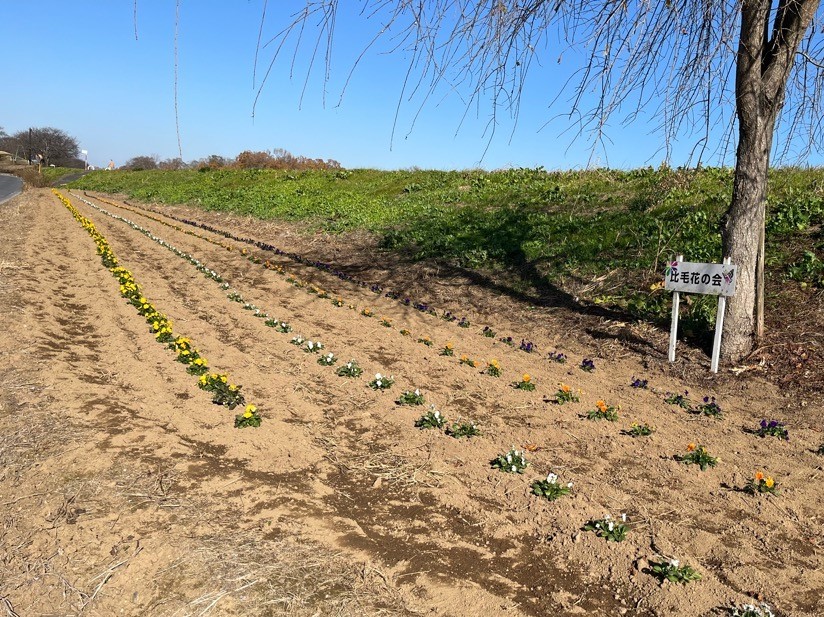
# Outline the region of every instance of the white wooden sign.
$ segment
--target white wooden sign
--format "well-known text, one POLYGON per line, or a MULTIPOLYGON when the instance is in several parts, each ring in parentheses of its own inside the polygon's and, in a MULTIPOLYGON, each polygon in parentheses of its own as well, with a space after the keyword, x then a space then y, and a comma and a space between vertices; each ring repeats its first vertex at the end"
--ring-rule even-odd
POLYGON ((729 264, 722 264, 700 263, 680 261, 672 261, 667 266, 665 273, 665 289, 672 291, 725 296, 729 297, 734 295, 736 279, 736 266, 729 264))
POLYGON ((669 350, 669 361, 674 363, 681 292, 717 295, 718 299, 715 333, 711 361, 711 371, 717 374, 719 362, 721 338, 727 297, 734 295, 736 278, 736 266, 732 265, 729 258, 725 258, 723 264, 710 264, 683 261, 683 256, 679 255, 676 260, 667 265, 665 273, 665 289, 673 291, 673 303, 669 350))

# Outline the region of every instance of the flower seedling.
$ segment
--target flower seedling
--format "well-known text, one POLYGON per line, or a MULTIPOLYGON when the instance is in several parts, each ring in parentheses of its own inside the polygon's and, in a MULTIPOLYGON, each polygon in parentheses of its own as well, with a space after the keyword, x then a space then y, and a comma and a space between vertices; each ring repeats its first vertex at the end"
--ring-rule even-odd
POLYGON ((648 385, 648 380, 644 379, 636 378, 634 376, 630 384, 633 388, 643 389, 647 389, 648 385))
POLYGON ((198 357, 192 361, 187 368, 187 373, 200 376, 208 372, 208 364, 206 358, 198 357))
POLYGON ((268 313, 266 313, 266 312, 256 308, 253 313, 253 317, 264 319, 269 318, 268 313))
POLYGON ((556 402, 560 405, 569 402, 579 402, 579 395, 568 385, 564 383, 561 383, 558 390, 555 395, 556 397, 556 402))
POLYGON ((570 482, 565 485, 559 483, 557 474, 549 473, 545 480, 538 480, 534 481, 531 488, 533 494, 551 501, 555 500, 570 493, 574 484, 570 482))
POLYGON ((244 303, 242 308, 245 310, 252 311, 258 310, 257 306, 251 303, 245 302, 247 303, 244 303))
POLYGON ((444 356, 454 356, 454 346, 452 342, 447 342, 444 346, 439 353, 439 355, 444 356))
POLYGON ((553 351, 548 354, 548 359, 552 361, 557 363, 562 364, 566 363, 568 359, 566 355, 557 351, 553 351))
POLYGON ((336 298, 332 299, 331 303, 332 301, 333 306, 338 307, 343 307, 344 305, 344 301, 339 297, 336 298))
POLYGON ((581 370, 588 372, 593 372, 595 369, 595 364, 593 360, 588 358, 584 358, 580 365, 581 370))
POLYGON ((450 312, 449 311, 445 311, 441 314, 440 318, 446 321, 451 322, 457 321, 457 317, 450 312))
POLYGON ((397 403, 400 405, 410 405, 415 406, 424 404, 425 400, 422 394, 419 389, 412 391, 406 391, 398 398, 397 403))
POLYGON ((308 353, 317 353, 324 348, 323 344, 318 341, 307 341, 304 347, 304 351, 308 353))
POLYGON ((673 405, 676 405, 685 409, 689 409, 691 406, 688 396, 688 391, 685 391, 683 395, 681 394, 667 393, 664 399, 665 403, 673 405))
POLYGON ((239 303, 244 301, 242 295, 235 291, 233 291, 227 294, 227 298, 231 301, 237 302, 239 303))
POLYGON ((497 359, 493 359, 487 362, 486 374, 495 377, 500 377, 502 373, 502 370, 497 359))
POLYGON ((382 326, 390 328, 392 327, 392 319, 386 317, 382 317, 380 322, 382 326))
POLYGON ((506 336, 508 337, 503 337, 499 339, 499 341, 507 345, 514 347, 515 344, 511 336, 506 336))
POLYGON ((746 604, 740 607, 733 607, 731 610, 731 617, 775 617, 769 605, 765 603, 760 603, 759 607, 753 604, 746 604))
POLYGON ((272 318, 265 320, 264 325, 274 328, 277 331, 281 333, 288 333, 292 331, 291 327, 288 323, 280 321, 277 319, 272 318))
POLYGON ((699 465, 701 471, 705 471, 707 467, 715 467, 719 460, 717 457, 711 456, 703 445, 691 443, 687 447, 687 454, 674 456, 676 460, 685 464, 694 464, 699 465))
POLYGON ((659 562, 650 562, 649 572, 662 582, 667 581, 674 583, 686 584, 689 582, 701 580, 701 575, 695 569, 688 565, 681 565, 677 559, 671 559, 671 560, 659 562))
POLYGON ((434 344, 431 338, 427 336, 418 339, 418 342, 430 347, 434 344))
POLYGON ((626 514, 622 514, 620 523, 613 520, 608 513, 604 519, 592 520, 585 525, 583 529, 586 531, 594 531, 598 537, 604 538, 608 541, 620 542, 624 540, 629 529, 626 524, 626 514))
POLYGON ((262 420, 254 404, 247 405, 243 414, 235 416, 234 424, 235 428, 256 427, 260 426, 262 420))
POLYGON ((528 467, 529 463, 526 459, 523 451, 516 450, 513 446, 508 453, 499 455, 497 458, 491 461, 492 468, 499 469, 504 472, 511 473, 522 473, 528 467))
POLYGON ((394 384, 394 380, 392 376, 385 376, 380 373, 376 373, 374 379, 369 382, 369 387, 375 390, 385 390, 390 388, 394 384))
POLYGON ((535 386, 530 375, 525 373, 522 377, 521 382, 515 382, 514 387, 517 389, 527 391, 535 391, 535 386))
POLYGON ((300 335, 297 335, 291 339, 290 343, 296 346, 301 346, 305 343, 305 339, 300 335))
POLYGON ((241 391, 241 386, 229 384, 227 374, 203 374, 198 381, 198 387, 212 393, 213 397, 213 403, 225 406, 231 409, 246 403, 241 391))
POLYGON ((773 478, 759 471, 755 474, 754 478, 748 481, 744 488, 745 492, 750 494, 763 493, 770 493, 775 494, 777 491, 777 486, 773 478))
POLYGON ((490 326, 485 326, 483 330, 482 331, 482 335, 488 338, 493 338, 496 336, 496 332, 489 327, 490 326))
POLYGON ((458 326, 462 328, 468 328, 471 326, 471 322, 464 317, 461 317, 461 318, 458 323, 458 326))
POLYGON ((446 434, 454 438, 459 439, 465 437, 470 437, 479 436, 481 433, 476 424, 470 421, 461 421, 459 420, 446 429, 446 434))
POLYGON ((330 366, 334 365, 337 361, 337 359, 332 352, 328 353, 320 356, 317 361, 319 365, 326 366, 330 366))
POLYGON ((533 353, 538 348, 532 342, 522 339, 519 348, 522 351, 529 353, 533 353))
POLYGON ((472 359, 467 356, 468 355, 464 355, 460 357, 459 363, 463 365, 467 365, 471 367, 476 367, 476 362, 472 359))
POLYGON ((722 414, 722 409, 717 403, 715 397, 704 396, 701 404, 697 405, 690 410, 693 414, 715 417, 720 417, 722 414))
POLYGON ((337 376, 356 378, 360 376, 363 372, 363 369, 359 366, 355 360, 350 360, 350 361, 338 368, 336 372, 337 376))
POLYGON ((430 410, 422 416, 415 422, 415 426, 422 429, 426 429, 435 428, 440 429, 444 427, 446 423, 446 418, 434 406, 430 406, 430 410))
POLYGON ((630 428, 625 433, 633 437, 637 437, 648 436, 655 432, 655 427, 646 423, 641 424, 633 423, 630 428))
POLYGON ((771 436, 786 440, 789 440, 788 432, 784 424, 776 420, 767 421, 766 419, 761 419, 760 426, 756 433, 761 437, 771 436))
POLYGON ((411 332, 407 329, 402 329, 399 331, 402 336, 410 336, 411 334, 411 332))
POLYGON ((365 308, 361 310, 361 315, 362 315, 366 317, 373 317, 374 314, 372 310, 368 308, 365 308))
POLYGON ((616 407, 607 404, 602 400, 598 400, 595 405, 595 408, 587 412, 587 418, 591 420, 601 420, 618 421, 618 415, 616 407))

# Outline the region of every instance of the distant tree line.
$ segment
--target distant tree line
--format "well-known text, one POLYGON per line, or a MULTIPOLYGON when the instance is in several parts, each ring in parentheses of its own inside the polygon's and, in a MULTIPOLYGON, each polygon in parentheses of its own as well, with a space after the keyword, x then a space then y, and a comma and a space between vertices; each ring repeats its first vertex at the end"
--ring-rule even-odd
POLYGON ((143 155, 133 157, 120 166, 120 169, 136 171, 160 169, 165 170, 196 169, 202 171, 225 168, 246 169, 306 170, 313 169, 341 169, 340 163, 332 159, 316 159, 294 155, 283 149, 275 149, 270 151, 243 151, 233 159, 217 155, 212 155, 186 163, 180 158, 173 158, 162 160, 156 155, 143 155))
POLYGON ((85 161, 79 157, 80 149, 77 139, 69 135, 65 131, 52 127, 41 127, 22 130, 10 135, 0 128, 0 151, 9 152, 16 160, 64 167, 85 168, 85 161))

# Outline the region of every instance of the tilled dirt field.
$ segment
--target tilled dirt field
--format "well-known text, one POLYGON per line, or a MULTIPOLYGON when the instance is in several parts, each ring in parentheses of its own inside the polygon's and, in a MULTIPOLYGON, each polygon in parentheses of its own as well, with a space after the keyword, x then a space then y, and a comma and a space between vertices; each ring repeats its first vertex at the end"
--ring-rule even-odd
MULTIPOLYGON (((172 352, 156 342, 144 319, 120 295, 118 282, 102 265, 91 238, 50 191, 37 189, 0 205, 0 307, 5 318, 0 351, 0 615, 417 615, 719 615, 756 597, 769 602, 778 615, 824 615, 824 546, 820 401, 796 401, 748 373, 708 378, 701 354, 689 353, 672 368, 662 361, 660 336, 650 334, 647 352, 595 342, 574 323, 565 330, 525 303, 500 297, 494 288, 431 272, 419 282, 446 309, 472 321, 467 329, 314 267, 174 220, 166 214, 207 223, 297 253, 327 238, 299 236, 287 227, 179 208, 162 210, 92 195, 86 199, 117 217, 124 217, 218 272, 230 285, 228 291, 156 241, 65 191, 72 203, 104 235, 122 266, 132 271, 144 294, 209 361, 212 371, 227 373, 264 417, 260 428, 234 429, 235 412, 214 404, 172 352), (449 421, 474 420, 483 434, 461 439, 414 425, 432 403, 449 421), (692 566, 703 579, 684 585, 659 582, 649 568, 670 558, 692 566), (624 542, 607 542, 582 526, 606 515, 626 514, 630 530, 624 542), (693 403, 715 396, 724 415, 707 417, 664 402, 665 395, 687 391, 693 403), (531 494, 531 484, 551 472, 573 485, 571 494, 551 502, 531 494), (512 447, 525 449, 530 465, 523 474, 504 474, 489 463, 512 447), (703 445, 721 461, 704 471, 677 461, 691 443, 703 445), (296 334, 323 344, 339 361, 329 368, 291 341, 296 334), (228 297, 229 290, 293 328, 281 334, 228 297), (776 479, 779 494, 750 495, 741 490, 758 470, 776 479), (787 422, 789 441, 752 434, 763 418, 787 422), (617 422, 586 419, 598 400, 620 408, 617 422), (579 403, 556 404, 561 382, 581 391, 579 403), (335 370, 352 358, 365 369, 359 378, 338 377, 335 370), (400 394, 418 388, 427 401, 423 406, 398 405, 400 394), (367 386, 375 373, 394 376, 395 384, 384 392, 367 386), (658 429, 646 438, 626 434, 635 421, 658 429), (498 360, 504 374, 496 379, 484 371, 490 359, 498 360), (513 388, 526 372, 536 386, 533 392, 513 388), (522 337, 538 345, 534 354, 517 349, 522 337), (548 360, 550 350, 568 355, 565 365, 548 360), (595 360, 593 373, 578 368, 584 357, 595 360), (646 389, 630 387, 634 377, 650 381, 646 389), (447 343, 454 345, 454 356, 440 355, 447 343), (484 325, 495 329, 496 337, 482 336, 484 325), (512 335, 514 348, 498 340, 512 335)), ((341 261, 347 263, 345 240, 329 239, 341 261)), ((370 272, 348 270, 357 279, 372 280, 370 272)))

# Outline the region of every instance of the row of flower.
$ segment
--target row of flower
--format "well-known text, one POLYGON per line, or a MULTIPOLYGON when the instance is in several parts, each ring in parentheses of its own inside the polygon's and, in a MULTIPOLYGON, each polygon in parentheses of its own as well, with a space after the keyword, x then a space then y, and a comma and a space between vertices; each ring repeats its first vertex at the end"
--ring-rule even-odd
POLYGON ((57 191, 52 191, 92 238, 96 245, 98 254, 103 264, 119 282, 120 295, 127 300, 146 321, 156 341, 175 352, 177 361, 187 366, 188 373, 199 377, 198 387, 211 393, 213 402, 231 409, 245 405, 244 412, 235 417, 235 427, 260 426, 261 417, 255 404, 246 404, 245 398, 241 391, 241 386, 230 383, 226 374, 209 373, 208 362, 192 344, 190 339, 174 334, 172 322, 162 313, 144 296, 141 288, 130 271, 118 265, 118 261, 106 239, 96 228, 93 222, 81 214, 68 199, 57 191))
MULTIPOLYGON (((447 435, 457 438, 480 435, 480 430, 474 422, 459 420, 450 425, 436 407, 432 406, 416 423, 417 427, 443 429, 447 435)), ((700 579, 700 574, 689 566, 681 566, 677 559, 651 563, 650 572, 663 580, 671 580, 684 583, 700 579)), ((719 417, 722 410, 713 397, 703 397, 703 403, 693 404, 685 394, 667 394, 664 400, 696 414, 719 417)), ((532 482, 532 493, 543 498, 554 500, 571 492, 573 484, 560 482, 556 474, 550 473, 545 477, 532 482)), ((619 525, 607 515, 604 519, 589 521, 584 527, 609 540, 622 541, 631 527, 624 518, 619 525)), ((523 473, 529 464, 524 451, 512 448, 509 452, 502 454, 490 463, 493 467, 509 473, 523 473)), ((686 454, 674 456, 676 460, 686 464, 696 464, 702 470, 716 465, 720 458, 711 456, 703 445, 688 444, 686 454)), ((325 348, 322 343, 296 336, 289 342, 301 347, 308 353, 319 353, 318 364, 333 366, 338 360, 332 352, 320 353, 325 348)), ((245 302, 239 292, 230 292, 229 299, 240 303, 256 317, 266 318, 265 324, 283 333, 291 332, 291 326, 286 322, 268 318, 268 314, 252 304, 245 302)), ((617 421, 619 408, 599 399, 585 417, 592 420, 617 421)), ((743 490, 753 493, 775 493, 776 482, 759 471, 743 490)), ((788 439, 787 428, 779 422, 763 420, 759 429, 752 430, 763 437, 770 436, 788 439)), ((580 389, 576 392, 567 384, 560 384, 555 396, 556 403, 579 402, 580 389)), ((399 405, 421 405, 426 402, 420 390, 404 392, 396 401, 399 405)), ((359 377, 364 370, 352 359, 337 369, 338 376, 359 377)), ((394 378, 377 373, 369 386, 377 390, 389 389, 394 383, 394 378)), ((634 437, 649 435, 656 429, 646 424, 634 424, 625 433, 634 437)), ((535 390, 534 382, 527 373, 512 385, 521 390, 535 390)), ((321 297, 331 297, 319 288, 301 282, 287 274, 290 283, 304 287, 321 297)), ((490 360, 484 372, 497 378, 502 373, 497 360, 490 360)), ((454 345, 448 343, 440 349, 440 355, 454 356, 454 345)), ((549 355, 549 359, 563 364, 567 359, 565 355, 556 351, 549 355)), ((595 368, 593 360, 585 358, 580 367, 584 371, 591 371, 595 368)), ((633 379, 631 385, 636 388, 648 389, 647 380, 633 379)), ((534 344, 521 341, 520 349, 528 353, 536 351, 534 344)), ((478 363, 463 355, 459 363, 476 367, 478 363)), ((376 317, 368 308, 360 311, 365 317, 376 317)), ((345 305, 339 297, 331 300, 336 307, 345 305)), ((489 338, 496 336, 488 327, 482 333, 489 338)), ((435 345, 426 337, 417 339, 428 346, 435 345)), ((391 320, 385 317, 380 320, 384 326, 391 327, 391 320)), ((114 215, 139 230, 139 226, 114 215)), ((410 331, 402 329, 401 334, 411 336, 410 331)), ((146 235, 157 241, 149 232, 142 230, 146 235)), ((740 611, 740 615, 759 615, 740 611)))

